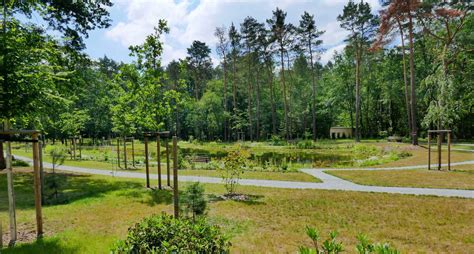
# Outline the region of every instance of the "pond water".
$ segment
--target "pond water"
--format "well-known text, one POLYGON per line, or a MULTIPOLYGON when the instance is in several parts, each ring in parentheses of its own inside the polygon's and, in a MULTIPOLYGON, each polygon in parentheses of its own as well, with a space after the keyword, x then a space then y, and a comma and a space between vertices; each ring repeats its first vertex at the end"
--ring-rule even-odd
MULTIPOLYGON (((250 160, 254 162, 258 165, 264 165, 268 164, 278 166, 289 163, 309 164, 317 166, 327 166, 337 164, 339 165, 344 164, 350 164, 352 161, 352 156, 349 154, 334 153, 334 150, 330 153, 323 153, 295 151, 287 152, 282 152, 269 151, 265 152, 251 153, 250 160)), ((226 151, 211 152, 203 149, 185 148, 181 148, 180 151, 184 156, 188 155, 201 156, 207 156, 213 159, 219 159, 228 155, 226 151)))

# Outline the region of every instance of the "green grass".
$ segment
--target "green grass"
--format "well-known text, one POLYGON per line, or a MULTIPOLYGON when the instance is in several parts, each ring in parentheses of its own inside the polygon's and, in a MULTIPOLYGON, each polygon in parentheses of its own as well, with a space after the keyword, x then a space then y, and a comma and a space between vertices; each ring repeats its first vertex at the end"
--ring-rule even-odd
POLYGON ((408 187, 437 188, 460 189, 465 189, 474 190, 474 165, 464 165, 462 166, 453 166, 452 171, 443 171, 422 169, 414 170, 398 170, 386 171, 382 170, 378 171, 350 170, 343 170, 327 171, 325 172, 355 183, 364 185, 381 186, 408 187))
MULTIPOLYGON (((365 233, 376 242, 389 242, 399 248, 403 253, 414 252, 470 253, 474 248, 474 200, 469 199, 337 191, 313 190, 295 190, 240 186, 237 191, 254 195, 258 198, 253 202, 220 201, 210 203, 208 216, 211 221, 222 226, 225 233, 231 237, 233 253, 294 253, 301 244, 311 244, 304 232, 304 227, 309 224, 319 229, 324 236, 331 230, 337 230, 340 234, 340 240, 347 246, 354 246, 357 233, 365 233)), ((67 174, 68 184, 66 192, 69 204, 45 206, 43 210, 46 236, 43 242, 23 243, 12 249, 4 249, 1 253, 106 253, 117 239, 123 239, 129 226, 143 217, 162 212, 172 213, 171 193, 167 191, 154 191, 143 189, 143 180, 122 179, 99 176, 75 175, 67 174)), ((34 232, 34 206, 32 186, 32 177, 30 173, 16 173, 15 178, 19 232, 34 232)), ((224 193, 224 186, 216 184, 205 184, 206 193, 217 195, 224 193)), ((6 178, 4 173, 0 173, 0 200, 6 200, 6 178)), ((7 221, 7 202, 0 202, 0 220, 7 221)), ((3 231, 7 231, 7 225, 3 222, 3 231)), ((181 189, 187 184, 180 183, 181 189)), ((348 247, 348 253, 354 251, 348 247)))

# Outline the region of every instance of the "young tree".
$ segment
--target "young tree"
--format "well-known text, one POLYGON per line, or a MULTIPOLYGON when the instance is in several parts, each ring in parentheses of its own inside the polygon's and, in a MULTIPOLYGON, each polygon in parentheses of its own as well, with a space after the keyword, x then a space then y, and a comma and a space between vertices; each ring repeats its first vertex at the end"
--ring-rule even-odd
POLYGON ((304 12, 304 13, 301 17, 300 23, 298 29, 298 34, 300 42, 300 48, 304 50, 308 55, 310 62, 310 66, 312 89, 311 111, 312 119, 312 128, 313 140, 316 140, 316 81, 316 75, 314 65, 315 57, 315 53, 318 53, 320 50, 319 46, 323 43, 319 38, 324 32, 317 29, 314 18, 314 15, 310 15, 308 12, 304 12))
POLYGON ((290 138, 289 123, 289 119, 287 90, 285 80, 284 54, 288 49, 289 42, 289 38, 292 34, 292 26, 285 21, 287 13, 277 7, 273 14, 273 18, 266 20, 269 26, 272 33, 273 40, 276 44, 280 55, 281 75, 282 91, 283 95, 284 107, 284 114, 285 136, 287 140, 290 138))
POLYGON ((360 116, 361 98, 360 94, 361 82, 361 63, 363 59, 365 50, 368 46, 370 40, 373 36, 374 31, 377 24, 377 18, 371 13, 371 9, 369 4, 362 1, 360 3, 356 3, 352 0, 343 8, 343 14, 339 15, 337 19, 340 23, 341 27, 349 31, 350 33, 347 40, 354 49, 355 53, 355 59, 356 67, 355 75, 356 97, 355 138, 358 143, 360 140, 360 116))
POLYGON ((205 88, 206 81, 210 79, 211 75, 212 64, 210 56, 211 50, 204 42, 199 41, 195 40, 192 44, 187 50, 188 55, 187 59, 190 69, 193 74, 193 78, 195 99, 199 100, 203 93, 205 88))
POLYGON ((207 202, 204 195, 205 190, 203 185, 197 182, 187 186, 182 196, 181 201, 184 205, 184 209, 186 213, 191 213, 194 222, 197 216, 205 214, 207 206, 207 202))

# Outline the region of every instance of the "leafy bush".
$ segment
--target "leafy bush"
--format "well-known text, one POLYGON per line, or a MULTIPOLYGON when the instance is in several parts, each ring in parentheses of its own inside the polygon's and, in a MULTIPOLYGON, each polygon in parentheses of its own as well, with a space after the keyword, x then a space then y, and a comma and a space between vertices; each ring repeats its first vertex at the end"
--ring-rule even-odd
POLYGON ((181 201, 184 207, 184 213, 191 213, 194 221, 196 217, 205 213, 207 206, 207 202, 204 196, 205 191, 203 186, 198 182, 192 184, 187 186, 182 196, 181 201))
POLYGON ((236 189, 241 176, 248 167, 248 159, 250 156, 249 152, 240 148, 238 150, 232 151, 225 157, 223 159, 224 167, 222 175, 223 180, 227 191, 227 195, 235 194, 236 189))
POLYGON ((222 235, 219 227, 210 225, 202 218, 195 221, 187 219, 176 219, 169 215, 163 214, 149 217, 129 228, 126 240, 117 242, 111 253, 209 253, 229 253, 230 243, 227 238, 222 235))
POLYGON ((297 148, 302 149, 311 149, 316 148, 316 146, 313 141, 309 139, 304 139, 306 140, 301 140, 296 144, 297 148))
POLYGON ((12 167, 27 167, 30 165, 26 162, 21 160, 15 159, 12 162, 12 167))
POLYGON ((271 135, 270 139, 270 143, 273 145, 277 146, 286 145, 286 141, 283 140, 280 136, 276 135, 271 135))
MULTIPOLYGON (((329 234, 329 238, 325 240, 321 245, 320 242, 320 235, 319 231, 311 227, 306 226, 306 232, 307 236, 312 240, 312 245, 314 245, 310 247, 304 246, 299 246, 299 254, 335 254, 339 253, 343 251, 343 247, 342 243, 336 240, 337 232, 334 231, 329 234)), ((399 254, 399 251, 387 244, 388 243, 380 244, 379 243, 375 244, 371 243, 366 236, 361 234, 357 236, 358 242, 356 246, 357 253, 362 254, 399 254)))

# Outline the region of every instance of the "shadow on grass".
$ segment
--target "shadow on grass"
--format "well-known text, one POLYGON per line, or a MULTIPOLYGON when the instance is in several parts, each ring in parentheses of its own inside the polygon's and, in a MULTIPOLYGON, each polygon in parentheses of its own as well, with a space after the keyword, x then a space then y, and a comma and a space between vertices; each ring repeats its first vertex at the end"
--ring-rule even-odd
MULTIPOLYGON (((82 175, 66 173, 56 173, 56 177, 65 184, 61 188, 61 200, 56 203, 51 195, 45 195, 47 199, 44 206, 51 206, 71 203, 82 199, 95 198, 100 198, 110 192, 117 191, 117 195, 140 199, 144 199, 143 203, 145 203, 151 206, 158 204, 169 204, 172 200, 172 194, 168 191, 161 190, 153 191, 146 190, 142 184, 138 182, 102 179, 87 175, 82 175)), ((14 173, 14 184, 16 199, 16 205, 17 209, 30 209, 34 208, 33 173, 14 173)), ((7 186, 6 174, 0 174, 0 200, 7 200, 6 186, 7 186)), ((8 211, 8 202, 0 202, 0 212, 8 211)), ((52 191, 47 189, 44 191, 47 194, 52 191)))
POLYGON ((45 254, 70 254, 79 253, 78 248, 73 246, 67 246, 63 243, 57 238, 49 238, 45 239, 41 239, 36 241, 32 243, 27 243, 19 244, 14 247, 0 250, 0 253, 5 254, 13 253, 18 254, 22 254, 23 253, 27 254, 31 253, 40 254, 44 253, 45 254))

